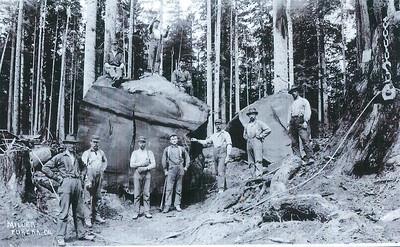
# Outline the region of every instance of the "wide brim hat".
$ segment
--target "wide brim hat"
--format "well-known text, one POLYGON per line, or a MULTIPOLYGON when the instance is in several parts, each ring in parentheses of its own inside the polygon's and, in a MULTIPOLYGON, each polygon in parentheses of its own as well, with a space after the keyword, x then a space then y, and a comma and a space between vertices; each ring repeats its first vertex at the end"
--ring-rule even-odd
POLYGON ((257 112, 256 108, 252 108, 254 107, 250 108, 249 108, 248 112, 245 114, 249 115, 254 114, 258 115, 258 110, 257 112))
POLYGON ((75 144, 80 142, 74 137, 76 136, 71 135, 67 135, 63 142, 65 144, 69 144, 67 143, 71 144, 75 144))
POLYGON ((298 86, 294 86, 287 92, 290 94, 291 94, 296 91, 299 92, 300 92, 300 87, 298 86))

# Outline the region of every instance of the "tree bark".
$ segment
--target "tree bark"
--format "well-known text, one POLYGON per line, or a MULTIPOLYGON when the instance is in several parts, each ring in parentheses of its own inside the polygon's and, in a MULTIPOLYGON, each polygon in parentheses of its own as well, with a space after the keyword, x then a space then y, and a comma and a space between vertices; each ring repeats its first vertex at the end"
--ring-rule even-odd
POLYGON ((235 60, 235 113, 239 113, 241 108, 240 107, 240 91, 239 72, 239 58, 238 56, 239 50, 238 27, 238 19, 237 8, 237 4, 236 0, 235 1, 235 20, 234 24, 235 34, 235 42, 234 46, 235 60))
POLYGON ((128 67, 127 78, 133 78, 133 74, 134 70, 133 71, 134 53, 133 41, 134 27, 134 14, 135 16, 134 10, 135 0, 131 0, 130 3, 130 10, 129 23, 128 42, 128 67))
POLYGON ((215 114, 214 119, 219 119, 221 114, 220 109, 220 96, 221 98, 220 91, 220 55, 221 33, 221 0, 217 0, 217 12, 216 27, 215 34, 216 32, 215 49, 215 72, 214 103, 214 112, 215 114))
POLYGON ((3 63, 6 49, 8 41, 11 31, 12 32, 11 29, 9 33, 8 31, 6 38, 3 49, 0 61, 0 74, 1 72, 3 63))
POLYGON ((96 32, 97 4, 97 0, 92 0, 87 2, 87 16, 86 14, 87 21, 86 23, 85 42, 84 69, 83 96, 85 96, 87 92, 94 82, 96 77, 95 73, 96 47, 96 32))
POLYGON ((68 7, 67 12, 67 18, 65 30, 63 36, 62 54, 61 67, 60 84, 59 93, 58 108, 57 129, 57 135, 58 139, 63 140, 65 139, 65 109, 64 105, 65 99, 65 75, 66 57, 66 53, 67 39, 68 31, 70 16, 70 10, 68 7))
POLYGON ((15 29, 15 23, 13 23, 11 33, 12 33, 11 52, 10 57, 11 57, 10 61, 10 65, 9 84, 8 105, 7 124, 7 128, 11 133, 12 127, 12 123, 13 105, 14 85, 14 72, 15 52, 15 33, 14 35, 15 29))
POLYGON ((284 0, 273 0, 273 26, 274 48, 274 85, 275 93, 282 91, 288 90, 288 55, 287 38, 288 34, 287 27, 287 18, 285 10, 286 8, 284 0))
MULTIPOLYGON (((110 51, 112 42, 116 40, 116 24, 118 13, 117 2, 119 1, 111 0, 106 0, 105 3, 105 16, 104 45, 104 61, 106 61, 106 58, 110 51)), ((90 9, 87 11, 91 11, 90 9)))
POLYGON ((233 106, 232 102, 233 98, 233 22, 233 7, 231 4, 230 19, 230 52, 229 50, 230 58, 230 64, 229 91, 229 120, 232 120, 233 114, 233 110, 232 106, 233 106))
POLYGON ((20 111, 19 107, 20 85, 20 74, 21 50, 22 30, 23 14, 24 2, 25 1, 21 0, 19 2, 18 23, 17 27, 16 50, 15 62, 14 81, 14 88, 13 105, 12 128, 12 133, 17 134, 19 134, 19 115, 20 111))
POLYGON ((33 47, 32 66, 31 86, 30 87, 31 91, 30 100, 30 112, 29 116, 30 124, 30 134, 32 135, 34 134, 35 124, 35 106, 34 108, 35 102, 35 64, 36 58, 35 60, 36 52, 36 41, 37 23, 36 19, 35 17, 34 36, 33 41, 34 39, 33 47))
POLYGON ((213 132, 213 97, 212 92, 213 94, 212 81, 212 64, 211 60, 212 52, 212 46, 211 41, 212 43, 211 24, 212 26, 211 19, 211 0, 207 0, 207 104, 210 108, 210 113, 208 118, 207 133, 208 136, 212 134, 213 132))
POLYGON ((293 28, 291 12, 292 12, 291 8, 292 4, 292 0, 287 0, 287 4, 286 13, 287 17, 288 33, 288 59, 289 65, 288 69, 289 77, 289 87, 292 87, 294 84, 294 60, 293 55, 294 57, 293 36, 293 28))

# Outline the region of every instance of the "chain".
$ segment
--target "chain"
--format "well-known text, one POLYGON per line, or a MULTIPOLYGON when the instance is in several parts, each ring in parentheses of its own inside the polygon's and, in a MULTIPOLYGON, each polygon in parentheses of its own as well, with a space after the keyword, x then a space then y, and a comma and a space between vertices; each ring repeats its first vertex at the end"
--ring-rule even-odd
POLYGON ((390 71, 391 67, 391 63, 389 60, 389 48, 388 50, 389 44, 389 38, 388 40, 389 32, 388 34, 389 18, 387 17, 386 16, 383 20, 383 42, 385 51, 384 52, 384 57, 382 67, 385 71, 385 79, 384 84, 391 83, 391 75, 390 71))

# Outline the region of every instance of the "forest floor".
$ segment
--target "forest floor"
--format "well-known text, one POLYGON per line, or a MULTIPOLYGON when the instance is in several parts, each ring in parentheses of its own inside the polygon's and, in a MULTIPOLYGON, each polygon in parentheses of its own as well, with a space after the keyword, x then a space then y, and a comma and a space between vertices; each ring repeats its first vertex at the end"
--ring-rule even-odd
MULTIPOLYGON (((107 219, 105 224, 95 224, 91 230, 96 236, 95 241, 76 241, 72 234, 73 225, 70 221, 67 239, 67 245, 99 245, 174 244, 256 244, 297 243, 301 244, 346 243, 367 243, 400 242, 400 221, 384 222, 378 220, 386 213, 397 208, 400 204, 400 184, 393 171, 378 177, 374 175, 355 178, 337 173, 335 168, 329 169, 302 188, 295 190, 292 194, 317 193, 340 208, 340 212, 327 222, 309 221, 263 222, 262 215, 263 209, 262 205, 244 213, 239 210, 257 202, 254 196, 260 191, 258 186, 244 194, 244 182, 251 177, 244 162, 234 162, 227 167, 227 182, 229 189, 221 194, 212 193, 202 202, 190 205, 184 205, 182 212, 172 211, 166 214, 160 213, 157 206, 152 206, 153 219, 148 219, 143 216, 136 220, 132 220, 133 208, 131 201, 122 199, 113 194, 104 194, 102 201, 101 213, 107 219)), ((55 198, 48 201, 49 211, 47 215, 37 211, 35 205, 19 203, 2 188, 0 192, 0 245, 19 246, 52 246, 56 226, 55 219, 57 204, 55 198), (22 231, 29 232, 25 235, 22 231)), ((312 166, 302 167, 296 174, 290 183, 297 184, 314 174, 322 164, 317 164, 312 166)))

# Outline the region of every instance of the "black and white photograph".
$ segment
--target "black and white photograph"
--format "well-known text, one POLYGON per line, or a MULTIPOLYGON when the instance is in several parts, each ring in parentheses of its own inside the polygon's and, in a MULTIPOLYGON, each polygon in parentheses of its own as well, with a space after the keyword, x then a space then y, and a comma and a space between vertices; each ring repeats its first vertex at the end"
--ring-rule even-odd
POLYGON ((175 246, 179 245, 282 246, 400 246, 400 0, 0 0, 0 246, 175 246))

